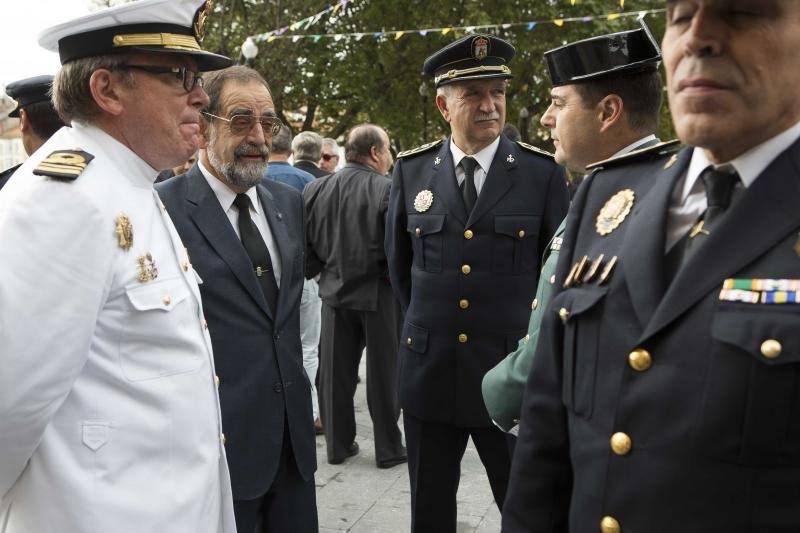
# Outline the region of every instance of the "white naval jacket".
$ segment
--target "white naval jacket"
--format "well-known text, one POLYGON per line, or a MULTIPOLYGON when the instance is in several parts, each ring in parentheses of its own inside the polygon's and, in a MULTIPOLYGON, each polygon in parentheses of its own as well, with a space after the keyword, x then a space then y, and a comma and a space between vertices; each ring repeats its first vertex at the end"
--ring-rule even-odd
POLYGON ((235 527, 210 338, 204 320, 197 279, 181 240, 152 186, 157 173, 133 152, 96 127, 78 125, 60 130, 19 169, 0 194, 0 533, 82 532, 230 533, 235 527), (81 149, 95 157, 75 181, 62 181, 32 174, 36 166, 54 150, 81 149), (133 243, 127 251, 119 244, 117 228, 124 229, 123 214, 129 218, 133 243))

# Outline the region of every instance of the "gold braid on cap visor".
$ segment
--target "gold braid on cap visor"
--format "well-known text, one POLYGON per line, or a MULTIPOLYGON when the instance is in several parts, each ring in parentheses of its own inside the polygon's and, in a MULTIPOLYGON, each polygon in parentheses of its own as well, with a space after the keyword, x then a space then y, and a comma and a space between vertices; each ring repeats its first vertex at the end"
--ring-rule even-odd
POLYGON ((184 35, 165 33, 152 33, 148 34, 138 34, 118 35, 114 36, 113 41, 114 47, 138 46, 162 46, 166 48, 183 50, 198 51, 202 50, 195 37, 188 35, 184 35))
POLYGON ((500 66, 481 66, 458 70, 454 69, 435 77, 435 84, 437 84, 441 81, 479 73, 493 73, 510 74, 511 72, 510 68, 506 65, 500 66))

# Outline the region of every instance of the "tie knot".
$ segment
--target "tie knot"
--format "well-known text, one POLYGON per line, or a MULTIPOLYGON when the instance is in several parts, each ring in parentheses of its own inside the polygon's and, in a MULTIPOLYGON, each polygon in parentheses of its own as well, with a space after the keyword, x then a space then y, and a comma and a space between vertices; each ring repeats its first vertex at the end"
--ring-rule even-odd
POLYGON ((467 156, 462 159, 460 163, 461 167, 464 169, 465 173, 469 175, 473 175, 474 171, 478 164, 478 163, 474 158, 467 156))
POLYGON ((708 207, 716 207, 724 209, 728 208, 730 204, 734 188, 740 180, 738 173, 734 170, 732 172, 721 169, 715 169, 712 167, 707 167, 700 176, 705 186, 708 207))
POLYGON ((233 203, 241 213, 242 210, 249 211, 251 203, 249 196, 242 193, 236 195, 233 203))

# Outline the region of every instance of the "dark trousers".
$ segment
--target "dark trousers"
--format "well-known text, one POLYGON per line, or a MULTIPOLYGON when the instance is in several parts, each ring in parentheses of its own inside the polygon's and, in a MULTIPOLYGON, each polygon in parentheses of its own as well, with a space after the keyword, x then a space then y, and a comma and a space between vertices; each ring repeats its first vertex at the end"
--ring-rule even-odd
POLYGON ((456 498, 461 472, 460 464, 470 436, 486 470, 493 495, 501 511, 509 479, 511 456, 508 436, 496 427, 465 428, 425 421, 404 412, 404 427, 408 452, 408 464, 411 489, 412 533, 455 533, 457 520, 456 498))
POLYGON ((375 455, 378 463, 405 455, 397 422, 399 417, 399 403, 397 391, 398 369, 398 327, 400 319, 400 309, 388 284, 380 284, 377 311, 373 312, 331 307, 324 302, 322 306, 320 368, 320 407, 327 446, 328 461, 342 461, 356 436, 356 426, 354 408, 354 395, 356 390, 359 364, 364 346, 367 354, 367 402, 374 429, 375 455))
POLYGON ((238 533, 318 533, 318 521, 314 477, 304 481, 298 470, 287 427, 284 433, 280 462, 274 481, 268 491, 261 497, 249 500, 234 500, 234 513, 238 533))

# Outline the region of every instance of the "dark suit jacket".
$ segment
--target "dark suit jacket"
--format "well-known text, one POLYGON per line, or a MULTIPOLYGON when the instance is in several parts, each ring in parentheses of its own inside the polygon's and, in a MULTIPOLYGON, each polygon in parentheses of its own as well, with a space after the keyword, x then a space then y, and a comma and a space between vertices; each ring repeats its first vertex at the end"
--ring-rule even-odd
POLYGON ((217 198, 196 164, 188 172, 157 185, 157 189, 203 283, 200 288, 214 353, 216 370, 221 382, 220 393, 223 425, 234 499, 251 499, 264 494, 272 484, 278 466, 284 434, 284 424, 288 425, 297 466, 304 479, 310 479, 316 467, 316 458, 309 382, 302 364, 299 324, 299 305, 303 283, 304 244, 302 198, 296 190, 280 183, 268 182, 256 185, 272 233, 280 251, 282 272, 276 316, 272 315, 255 276, 250 260, 217 198))
POLYGON ((316 178, 319 178, 330 175, 330 173, 324 170, 320 169, 317 165, 312 162, 305 160, 299 160, 294 163, 294 166, 311 174, 316 178))
POLYGON ((398 158, 394 171, 385 243, 393 290, 406 312, 400 348, 400 395, 402 408, 420 419, 466 427, 486 427, 492 425, 480 394, 483 375, 517 347, 517 341, 525 335, 531 302, 534 297, 544 249, 567 212, 568 197, 563 170, 551 158, 530 150, 501 136, 499 147, 472 213, 468 217, 456 180, 448 141, 422 152, 398 158), (422 191, 429 191, 434 199, 429 207, 414 205, 422 191))
POLYGON ((521 424, 503 518, 503 532, 597 532, 604 515, 617 519, 623 532, 800 532, 800 307, 796 304, 773 305, 724 301, 719 298, 725 279, 799 279, 800 267, 797 246, 800 224, 800 141, 778 157, 741 196, 668 286, 664 274, 666 220, 671 193, 688 166, 692 149, 682 150, 671 164, 669 154, 630 161, 593 174, 579 189, 569 217, 557 273, 557 291, 543 324, 524 399, 521 424), (563 289, 566 273, 579 258, 618 257, 617 265, 606 284, 591 282, 563 289), (633 210, 612 233, 601 237, 594 226, 605 202, 624 188, 635 192, 633 210), (770 338, 779 341, 783 348, 776 358, 765 357, 761 344, 770 338), (609 445, 616 432, 628 434, 630 448, 609 445), (634 368, 629 361, 643 361, 637 349, 649 352, 651 365, 634 368))
POLYGON ((368 311, 377 311, 379 283, 385 283, 388 273, 383 245, 386 215, 391 181, 367 166, 349 162, 344 168, 332 175, 315 180, 307 185, 304 194, 307 223, 307 239, 308 245, 306 275, 310 278, 321 272, 319 283, 319 295, 329 306, 368 311))
POLYGON ((9 168, 4 171, 0 173, 0 190, 4 187, 9 180, 13 174, 21 165, 21 164, 9 168))

